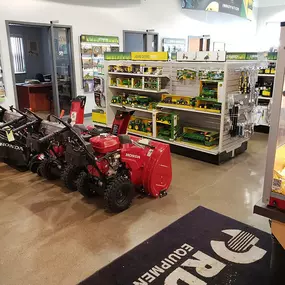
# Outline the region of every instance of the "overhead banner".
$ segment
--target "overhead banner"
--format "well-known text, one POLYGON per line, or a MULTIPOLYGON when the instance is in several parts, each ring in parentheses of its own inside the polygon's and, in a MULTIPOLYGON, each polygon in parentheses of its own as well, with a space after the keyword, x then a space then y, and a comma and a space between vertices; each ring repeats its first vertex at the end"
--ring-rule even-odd
POLYGON ((185 9, 202 10, 207 11, 211 11, 225 13, 239 16, 247 19, 252 20, 253 16, 253 0, 214 0, 216 1, 208 0, 182 0, 182 8, 185 9))

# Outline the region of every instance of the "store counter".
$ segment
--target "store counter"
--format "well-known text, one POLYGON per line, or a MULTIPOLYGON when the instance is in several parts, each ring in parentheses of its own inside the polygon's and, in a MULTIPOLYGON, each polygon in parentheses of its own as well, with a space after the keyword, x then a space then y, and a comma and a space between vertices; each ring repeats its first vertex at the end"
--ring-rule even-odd
POLYGON ((52 83, 42 83, 40 84, 16 84, 17 90, 19 109, 23 111, 26 108, 30 108, 31 110, 35 112, 42 111, 46 111, 50 112, 51 107, 52 89, 52 83))

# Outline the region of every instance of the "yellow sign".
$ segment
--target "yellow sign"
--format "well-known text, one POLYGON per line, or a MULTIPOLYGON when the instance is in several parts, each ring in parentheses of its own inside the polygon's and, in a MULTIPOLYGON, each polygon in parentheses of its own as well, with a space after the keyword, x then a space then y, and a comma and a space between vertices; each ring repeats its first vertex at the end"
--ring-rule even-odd
POLYGON ((131 52, 131 59, 135 61, 168 61, 168 53, 166 52, 131 52))

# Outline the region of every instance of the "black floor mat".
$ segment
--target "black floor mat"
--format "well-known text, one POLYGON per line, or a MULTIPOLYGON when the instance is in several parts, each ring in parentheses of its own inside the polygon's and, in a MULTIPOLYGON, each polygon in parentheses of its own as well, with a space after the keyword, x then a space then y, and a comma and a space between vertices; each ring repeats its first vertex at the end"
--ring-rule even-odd
POLYGON ((158 233, 132 250, 97 272, 80 284, 87 285, 91 284, 100 285, 159 285, 190 285, 250 285, 255 284, 262 285, 269 284, 270 259, 271 251, 271 236, 264 232, 202 207, 198 207, 194 210, 158 233))

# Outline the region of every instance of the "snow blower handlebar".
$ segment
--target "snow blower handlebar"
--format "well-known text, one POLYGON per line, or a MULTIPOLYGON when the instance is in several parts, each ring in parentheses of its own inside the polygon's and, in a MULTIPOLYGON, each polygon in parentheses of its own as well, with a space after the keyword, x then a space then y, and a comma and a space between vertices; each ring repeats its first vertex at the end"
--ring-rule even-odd
POLYGON ((5 112, 6 111, 8 110, 2 106, 0 106, 0 109, 5 112))
POLYGON ((21 131, 27 128, 41 123, 43 119, 30 110, 29 109, 25 109, 25 111, 35 117, 36 119, 32 121, 28 122, 25 124, 13 130, 14 133, 17 132, 21 131))

